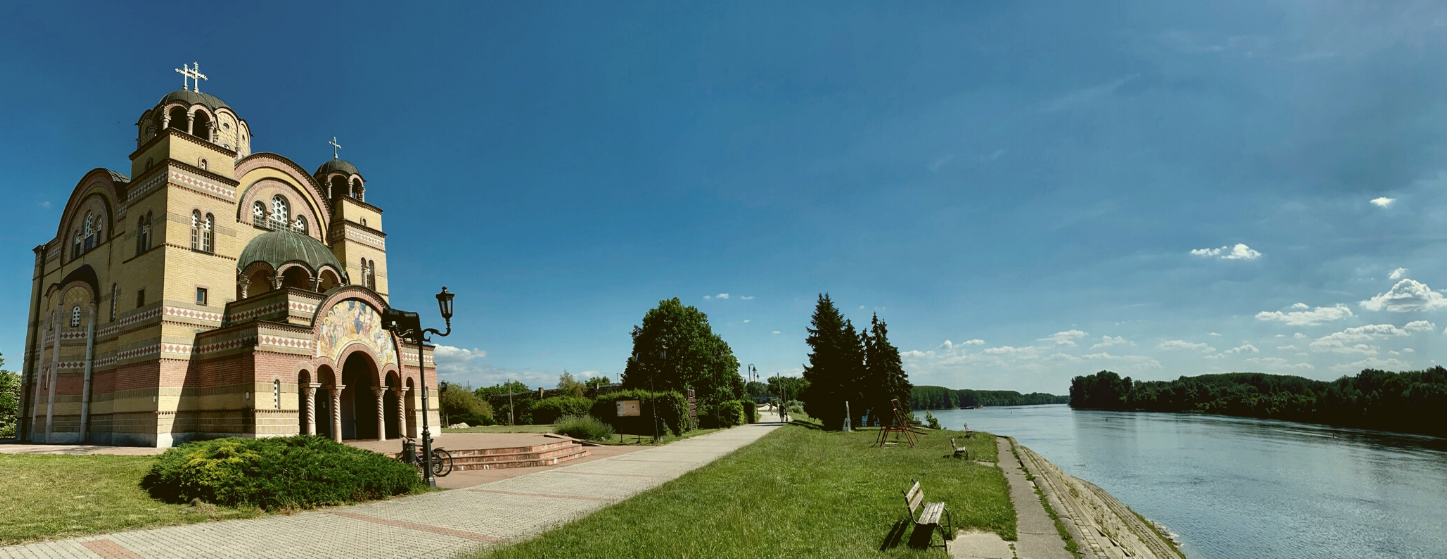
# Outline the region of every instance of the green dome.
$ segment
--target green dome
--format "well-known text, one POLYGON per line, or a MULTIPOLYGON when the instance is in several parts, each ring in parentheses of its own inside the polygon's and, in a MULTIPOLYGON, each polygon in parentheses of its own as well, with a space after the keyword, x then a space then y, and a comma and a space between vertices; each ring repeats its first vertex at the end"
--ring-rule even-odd
POLYGON ((206 106, 213 111, 220 108, 230 108, 225 102, 214 96, 204 93, 186 90, 177 90, 166 94, 157 105, 164 105, 173 101, 180 101, 188 105, 201 104, 206 106))
POLYGON ((342 281, 346 281, 346 270, 327 246, 312 237, 286 230, 274 230, 255 237, 246 245, 237 261, 237 270, 241 271, 255 262, 266 262, 276 269, 289 262, 300 262, 305 264, 313 273, 317 273, 323 266, 330 265, 342 276, 342 281))
POLYGON ((326 162, 318 168, 314 175, 319 177, 338 172, 348 175, 360 175, 358 170, 354 165, 344 160, 334 159, 326 162))

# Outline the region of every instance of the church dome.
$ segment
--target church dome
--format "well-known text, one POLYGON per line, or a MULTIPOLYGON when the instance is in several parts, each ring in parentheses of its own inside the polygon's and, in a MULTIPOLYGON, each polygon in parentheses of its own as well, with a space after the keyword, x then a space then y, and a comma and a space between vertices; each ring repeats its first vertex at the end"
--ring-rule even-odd
POLYGON ((336 159, 328 161, 319 167, 314 174, 316 176, 326 176, 335 173, 341 173, 347 175, 360 175, 358 169, 352 164, 344 160, 336 159))
POLYGON ((214 111, 221 108, 231 108, 225 102, 212 95, 195 91, 185 90, 177 90, 169 93, 158 102, 158 105, 165 105, 174 101, 179 101, 188 105, 200 104, 205 106, 214 111))
POLYGON ((286 230, 274 230, 255 237, 246 245, 237 261, 237 271, 243 271, 247 267, 257 262, 266 262, 274 270, 289 262, 302 262, 314 273, 318 273, 324 266, 330 266, 339 274, 345 277, 345 269, 328 247, 313 237, 286 230))

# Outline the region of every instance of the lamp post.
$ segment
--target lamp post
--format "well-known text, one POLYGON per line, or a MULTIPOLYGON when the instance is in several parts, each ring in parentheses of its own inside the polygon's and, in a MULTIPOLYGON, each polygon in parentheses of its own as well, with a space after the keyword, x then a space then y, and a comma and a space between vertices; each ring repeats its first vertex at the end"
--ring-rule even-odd
POLYGON ((386 329, 391 330, 405 341, 418 344, 418 354, 419 374, 421 381, 423 416, 423 442, 424 480, 429 487, 436 488, 436 482, 432 470, 431 439, 428 419, 429 401, 427 385, 425 379, 425 365, 423 358, 425 344, 429 342, 428 333, 443 337, 450 335, 450 319, 452 315, 454 294, 448 292, 445 285, 437 296, 440 313, 446 322, 446 332, 430 328, 423 330, 420 325, 420 320, 417 313, 388 308, 383 312, 383 319, 386 329))

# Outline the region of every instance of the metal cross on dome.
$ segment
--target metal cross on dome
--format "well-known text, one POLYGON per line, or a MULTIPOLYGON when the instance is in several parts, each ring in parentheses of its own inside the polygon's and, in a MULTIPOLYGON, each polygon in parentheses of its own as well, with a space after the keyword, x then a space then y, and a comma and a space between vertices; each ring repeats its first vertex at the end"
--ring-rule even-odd
POLYGON ((342 147, 337 143, 335 136, 329 143, 334 149, 334 160, 339 159, 337 150, 342 147))
POLYGON ((204 75, 199 73, 199 63, 193 61, 193 64, 189 67, 183 63, 183 69, 174 69, 175 72, 183 74, 183 90, 187 89, 194 80, 194 91, 199 93, 199 81, 209 79, 204 75))

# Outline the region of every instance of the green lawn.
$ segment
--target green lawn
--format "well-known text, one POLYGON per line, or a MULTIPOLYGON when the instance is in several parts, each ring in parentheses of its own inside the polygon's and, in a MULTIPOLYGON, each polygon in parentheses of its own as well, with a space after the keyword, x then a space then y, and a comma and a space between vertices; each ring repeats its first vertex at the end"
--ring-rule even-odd
POLYGON ((461 429, 443 428, 442 433, 552 433, 552 424, 544 425, 507 425, 475 426, 461 429))
MULTIPOLYGON (((488 558, 634 557, 945 557, 942 547, 923 551, 910 547, 907 527, 901 535, 896 527, 905 512, 902 493, 914 478, 921 482, 928 501, 944 500, 958 528, 978 528, 996 532, 1009 541, 1016 539, 1015 517, 1006 482, 999 469, 949 457, 949 436, 962 437, 960 432, 933 431, 916 446, 870 447, 877 432, 833 433, 797 425, 776 430, 757 442, 668 483, 528 541, 484 552, 488 558)), ((997 459, 993 435, 978 433, 966 442, 977 460, 993 463, 997 459)))
POLYGON ((265 513, 254 509, 234 509, 203 504, 198 506, 168 504, 151 498, 139 485, 155 459, 150 456, 122 456, 22 455, 0 454, 0 520, 0 545, 9 545, 23 542, 212 520, 260 516, 265 513))

